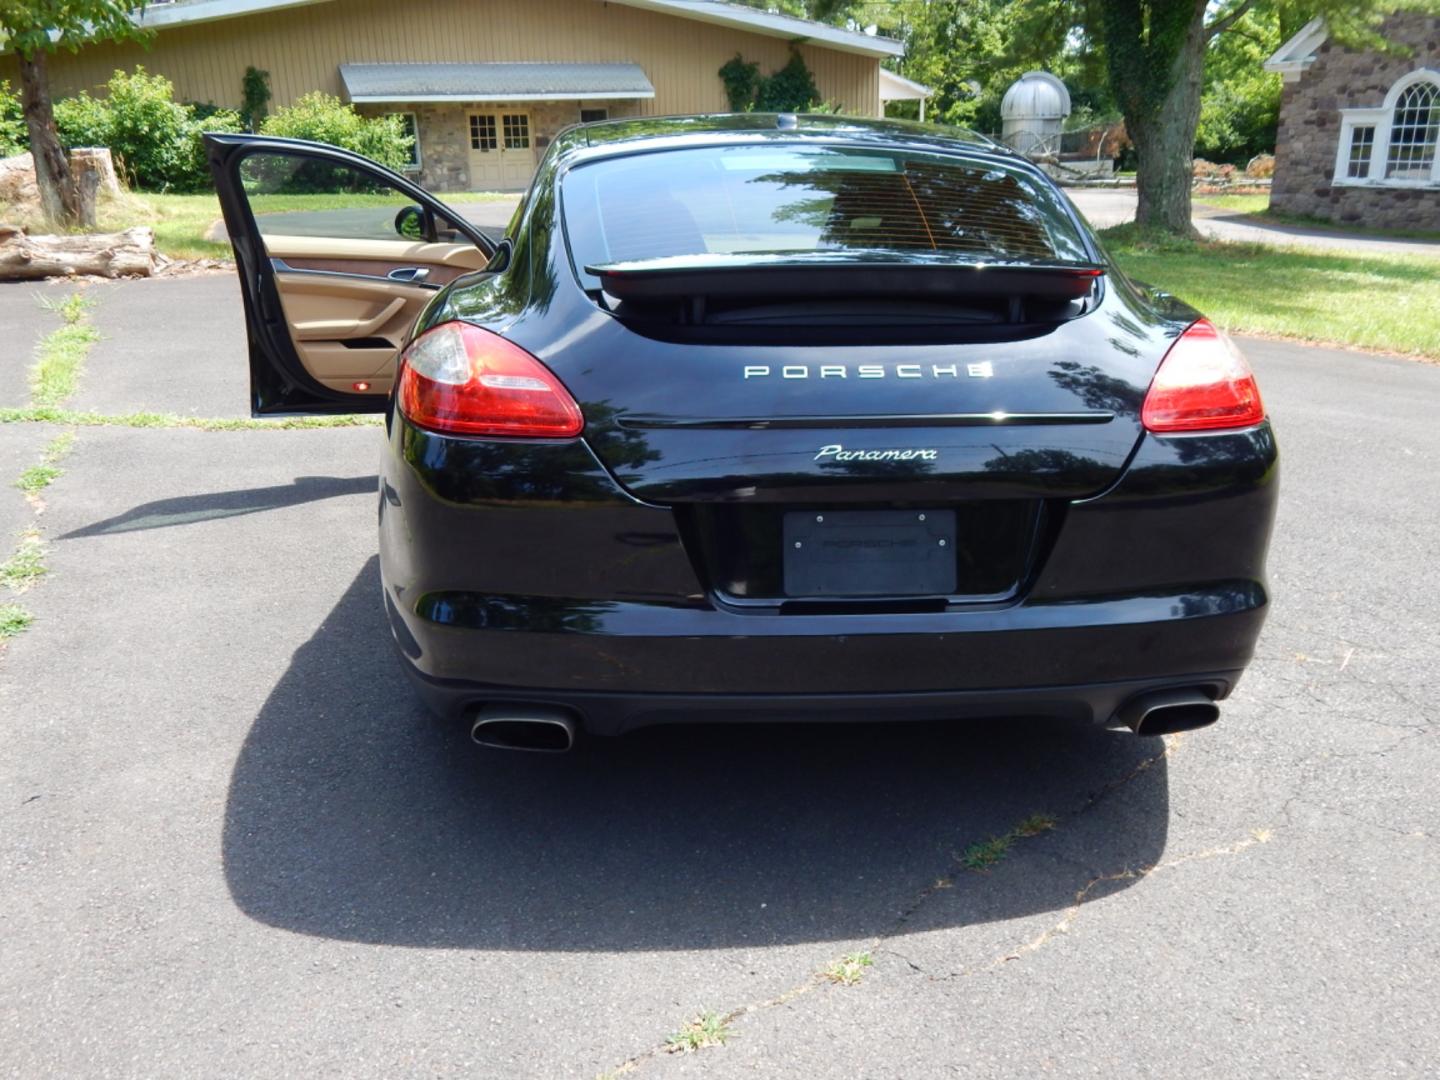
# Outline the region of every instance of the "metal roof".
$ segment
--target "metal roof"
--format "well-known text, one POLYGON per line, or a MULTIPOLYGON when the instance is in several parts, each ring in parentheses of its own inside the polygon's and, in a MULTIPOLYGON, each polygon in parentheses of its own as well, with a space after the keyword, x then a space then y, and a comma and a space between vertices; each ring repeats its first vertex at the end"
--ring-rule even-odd
POLYGON ((933 88, 902 76, 885 68, 880 69, 880 97, 882 101, 895 100, 917 100, 929 97, 934 93, 933 88))
MULTIPOLYGON (((875 34, 844 29, 805 19, 763 10, 725 0, 595 0, 648 10, 796 41, 803 41, 841 51, 879 57, 904 55, 904 46, 902 42, 875 34)), ((131 17, 138 25, 157 29, 252 15, 325 2, 329 0, 180 0, 174 3, 151 3, 131 17)))
POLYGON ((490 62, 482 63, 411 63, 341 64, 339 70, 347 99, 353 102, 498 101, 601 99, 653 99, 656 90, 638 64, 630 63, 574 63, 490 62))

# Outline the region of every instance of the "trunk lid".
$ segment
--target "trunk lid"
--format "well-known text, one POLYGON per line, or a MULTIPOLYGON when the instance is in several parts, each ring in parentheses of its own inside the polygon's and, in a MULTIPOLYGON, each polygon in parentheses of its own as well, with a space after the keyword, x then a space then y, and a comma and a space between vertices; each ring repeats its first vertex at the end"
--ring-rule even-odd
POLYGON ((754 308, 727 307, 721 318, 690 323, 604 312, 581 297, 570 330, 556 341, 538 339, 526 331, 571 322, 562 318, 513 326, 508 335, 537 354, 568 386, 586 415, 586 439, 617 480, 635 497, 658 504, 726 501, 784 503, 918 502, 1013 497, 1080 498, 1100 492, 1118 477, 1142 433, 1138 415, 1147 386, 1175 331, 1113 286, 1097 290, 1090 312, 1058 322, 1013 322, 988 317, 962 325, 920 315, 901 324, 860 298, 831 300, 832 310, 803 314, 784 301, 764 307, 776 321, 767 323, 754 308))

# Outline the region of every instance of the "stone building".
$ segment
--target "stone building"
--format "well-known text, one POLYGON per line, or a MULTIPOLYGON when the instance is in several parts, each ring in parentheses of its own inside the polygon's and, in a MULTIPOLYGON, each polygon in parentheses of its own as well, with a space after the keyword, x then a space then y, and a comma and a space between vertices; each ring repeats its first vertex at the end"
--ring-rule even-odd
POLYGON ((1389 52, 1350 49, 1331 41, 1323 21, 1316 18, 1266 61, 1265 69, 1282 73, 1285 81, 1279 124, 1271 207, 1282 212, 1328 219, 1337 223, 1440 231, 1440 18, 1404 13, 1386 21, 1384 35, 1405 49, 1389 52))
MULTIPOLYGON (((882 86, 881 60, 904 53, 897 41, 719 0, 329 0, 152 0, 135 19, 155 32, 149 43, 95 43, 73 54, 61 50, 48 61, 54 96, 100 91, 113 72, 143 66, 170 79, 180 100, 238 106, 246 68, 267 70, 276 108, 317 90, 345 98, 366 114, 398 113, 417 138, 411 171, 422 185, 438 191, 523 189, 546 146, 561 128, 584 120, 729 111, 719 67, 738 55, 767 74, 784 66, 795 51, 803 58, 824 101, 854 116, 880 116, 883 98, 913 97, 929 91, 915 83, 882 86)), ((0 76, 18 84, 14 58, 0 47, 0 76)))

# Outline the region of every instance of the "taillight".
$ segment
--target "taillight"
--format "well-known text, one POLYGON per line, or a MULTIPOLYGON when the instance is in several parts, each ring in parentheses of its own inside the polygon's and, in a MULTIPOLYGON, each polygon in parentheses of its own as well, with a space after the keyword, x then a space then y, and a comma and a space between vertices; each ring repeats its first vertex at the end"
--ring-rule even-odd
POLYGON ((569 438, 580 434, 585 424, 580 409, 565 387, 539 360, 499 335, 464 322, 445 322, 423 333, 406 348, 401 356, 396 401, 400 412, 414 424, 437 432, 474 435, 569 438))
POLYGON ((1250 426, 1265 419, 1265 411, 1255 379, 1242 354, 1229 338, 1206 320, 1198 320, 1182 333, 1165 355, 1143 402, 1142 423, 1147 430, 1162 433, 1218 430, 1250 426))

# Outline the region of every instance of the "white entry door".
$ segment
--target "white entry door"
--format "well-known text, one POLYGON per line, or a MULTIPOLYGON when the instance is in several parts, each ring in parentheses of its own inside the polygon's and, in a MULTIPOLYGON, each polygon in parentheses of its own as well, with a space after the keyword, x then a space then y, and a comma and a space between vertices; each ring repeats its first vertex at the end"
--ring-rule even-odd
POLYGON ((470 170, 472 187, 477 190, 518 190, 527 186, 535 168, 533 144, 529 113, 474 113, 469 116, 470 138, 470 170))

